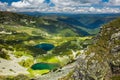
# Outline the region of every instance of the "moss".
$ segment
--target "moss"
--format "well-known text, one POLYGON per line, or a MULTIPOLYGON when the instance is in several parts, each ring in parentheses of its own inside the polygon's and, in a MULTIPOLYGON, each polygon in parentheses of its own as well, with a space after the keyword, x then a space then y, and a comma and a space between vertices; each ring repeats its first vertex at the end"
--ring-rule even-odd
POLYGON ((25 59, 27 60, 23 60, 19 62, 20 65, 27 68, 31 66, 34 62, 34 60, 32 59, 25 59))
POLYGON ((58 79, 59 80, 74 80, 72 77, 73 71, 70 72, 70 73, 63 77, 58 79))
POLYGON ((0 57, 5 59, 10 60, 10 56, 9 56, 7 51, 1 51, 0 53, 0 57))
POLYGON ((114 76, 110 79, 113 80, 120 80, 120 76, 118 75, 119 76, 114 76))
POLYGON ((22 74, 20 74, 16 76, 12 79, 15 80, 29 80, 31 79, 27 76, 22 74))
POLYGON ((44 69, 46 70, 32 70, 30 67, 28 70, 30 73, 29 77, 30 76, 31 77, 35 77, 37 75, 42 75, 47 73, 51 70, 44 69))
POLYGON ((17 51, 13 53, 15 54, 14 55, 18 58, 23 56, 24 54, 25 56, 25 52, 23 51, 17 51))
POLYGON ((0 80, 14 80, 14 77, 16 76, 0 76, 0 80))

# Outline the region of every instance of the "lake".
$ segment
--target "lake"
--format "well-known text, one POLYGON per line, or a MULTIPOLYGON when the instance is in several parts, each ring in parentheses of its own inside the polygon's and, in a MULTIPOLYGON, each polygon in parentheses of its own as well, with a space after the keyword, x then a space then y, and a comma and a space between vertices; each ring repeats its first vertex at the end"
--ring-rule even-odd
POLYGON ((33 64, 31 68, 34 70, 45 70, 43 69, 53 70, 59 67, 59 64, 53 63, 44 63, 43 62, 39 63, 33 64))
POLYGON ((35 48, 38 48, 42 49, 46 51, 48 51, 52 50, 55 46, 53 44, 45 43, 41 43, 43 44, 39 44, 35 45, 35 48))

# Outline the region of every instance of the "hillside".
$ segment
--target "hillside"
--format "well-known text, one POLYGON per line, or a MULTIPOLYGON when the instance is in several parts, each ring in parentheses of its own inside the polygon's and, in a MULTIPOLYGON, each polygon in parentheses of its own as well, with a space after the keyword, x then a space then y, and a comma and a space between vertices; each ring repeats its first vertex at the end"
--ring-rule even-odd
POLYGON ((55 16, 54 18, 45 17, 35 18, 37 17, 32 17, 25 15, 18 14, 9 12, 1 12, 1 17, 0 17, 2 21, 0 23, 0 65, 3 65, 1 66, 0 67, 0 79, 7 80, 5 79, 9 79, 14 80, 12 79, 18 80, 22 77, 23 80, 28 79, 28 80, 34 78, 34 77, 46 74, 52 71, 56 71, 58 68, 63 67, 68 64, 75 60, 78 54, 81 52, 76 50, 82 50, 88 46, 86 45, 90 45, 91 43, 90 38, 91 40, 91 36, 82 37, 78 36, 77 37, 75 32, 75 36, 71 31, 73 29, 73 28, 68 29, 70 28, 67 27, 71 27, 67 25, 69 24, 65 24, 61 22, 55 20, 55 16), (67 34, 66 34, 64 30, 66 30, 66 32, 70 31, 70 32, 68 32, 72 35, 67 34), (52 30, 58 31, 58 33, 53 31, 52 30), (37 65, 40 65, 40 67, 37 67, 37 65), (77 51, 77 53, 73 53, 77 51), (42 68, 41 66, 42 64, 42 68))
POLYGON ((74 36, 81 36, 90 35, 87 31, 80 29, 72 25, 66 23, 59 20, 58 20, 56 16, 52 16, 51 18, 51 16, 35 17, 30 16, 21 14, 18 14, 10 12, 0 12, 0 23, 6 25, 11 25, 15 26, 15 25, 20 27, 21 26, 34 27, 39 29, 53 36, 63 36, 67 37, 74 36))
POLYGON ((35 20, 35 18, 30 16, 19 14, 18 14, 11 12, 4 11, 0 11, 0 23, 3 24, 16 25, 25 25, 29 24, 32 25, 31 22, 35 20))
POLYGON ((90 34, 88 35, 94 35, 98 33, 99 31, 99 27, 106 23, 107 23, 115 19, 120 16, 120 14, 59 14, 61 13, 56 14, 52 13, 51 14, 47 13, 49 14, 45 13, 47 14, 38 13, 35 14, 35 13, 25 13, 28 14, 34 14, 36 15, 32 15, 32 16, 36 16, 37 15, 45 18, 45 17, 51 20, 52 19, 54 19, 60 22, 71 25, 73 27, 77 30, 78 33, 81 33, 86 35, 90 34))
POLYGON ((66 23, 69 24, 76 26, 82 27, 90 29, 94 29, 99 27, 103 25, 102 24, 108 23, 109 22, 114 19, 115 19, 120 16, 120 14, 119 13, 113 14, 108 13, 104 14, 74 14, 60 13, 46 13, 32 12, 22 12, 22 14, 25 14, 33 16, 41 16, 39 17, 43 16, 47 16, 45 17, 50 16, 55 16, 59 19, 58 20, 66 23))
POLYGON ((77 36, 81 36, 96 35, 98 33, 99 29, 100 26, 106 23, 107 23, 112 20, 118 18, 116 17, 120 16, 119 14, 112 14, 114 15, 107 14, 109 15, 101 14, 74 14, 76 15, 72 14, 45 14, 39 13, 35 14, 34 12, 35 15, 30 16, 26 15, 30 13, 18 13, 18 14, 10 12, 0 12, 0 23, 5 24, 9 24, 13 25, 12 24, 17 26, 20 25, 30 27, 35 27, 42 30, 43 31, 53 36, 63 36, 68 37, 77 36), (42 16, 34 16, 37 15, 42 14, 40 15, 42 16))
POLYGON ((80 54, 78 61, 77 59, 77 64, 78 62, 76 69, 75 67, 75 71, 72 77, 73 79, 74 80, 84 80, 82 79, 87 80, 119 80, 120 78, 120 18, 118 19, 113 21, 103 26, 102 27, 100 32, 97 37, 94 38, 94 44, 88 47, 87 49, 88 50, 84 52, 86 53, 80 54))
MULTIPOLYGON (((120 17, 119 19, 112 21, 109 23, 102 26, 100 31, 98 35, 91 40, 93 40, 93 44, 89 45, 87 48, 83 49, 83 50, 78 56, 76 61, 71 64, 69 64, 62 68, 57 71, 53 72, 50 73, 43 76, 38 77, 35 79, 40 80, 40 79, 44 80, 48 79, 49 80, 82 80, 120 80, 120 39, 120 17)), ((80 49, 77 49, 78 52, 80 49)), ((73 52, 76 53, 78 53, 77 52, 73 52)))

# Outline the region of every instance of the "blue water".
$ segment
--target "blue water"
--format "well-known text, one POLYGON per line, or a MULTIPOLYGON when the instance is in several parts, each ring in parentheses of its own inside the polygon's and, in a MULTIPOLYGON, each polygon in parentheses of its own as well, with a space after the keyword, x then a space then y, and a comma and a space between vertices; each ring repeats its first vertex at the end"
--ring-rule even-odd
POLYGON ((48 51, 53 49, 54 47, 54 45, 53 44, 43 43, 41 44, 39 44, 34 47, 38 48, 43 49, 43 50, 48 51))
POLYGON ((59 65, 54 63, 46 63, 40 62, 42 63, 37 63, 31 66, 33 67, 30 67, 34 70, 45 70, 43 69, 53 70, 57 68, 58 66, 59 68, 59 65))

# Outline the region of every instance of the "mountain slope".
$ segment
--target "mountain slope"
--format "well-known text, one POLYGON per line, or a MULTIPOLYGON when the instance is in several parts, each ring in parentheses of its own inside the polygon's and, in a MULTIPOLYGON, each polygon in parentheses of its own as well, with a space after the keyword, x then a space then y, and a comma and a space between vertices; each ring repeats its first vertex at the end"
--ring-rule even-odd
POLYGON ((102 27, 102 28, 99 34, 95 39, 95 40, 94 44, 88 47, 87 51, 79 56, 77 67, 75 70, 75 71, 73 75, 73 80, 80 80, 78 79, 83 80, 81 79, 90 80, 119 80, 120 78, 120 18, 118 19, 113 21, 103 26, 102 27))
POLYGON ((120 14, 51 14, 53 13, 49 14, 45 14, 39 13, 34 13, 36 14, 31 16, 25 15, 23 14, 30 14, 28 13, 24 13, 20 14, 19 12, 19 14, 8 12, 0 12, 0 23, 8 24, 9 22, 9 24, 26 26, 31 27, 35 27, 41 29, 41 30, 46 32, 51 35, 56 36, 81 36, 96 35, 98 33, 99 29, 100 26, 114 19, 115 19, 120 16, 120 14), (38 16, 36 16, 37 14, 38 14, 38 16), (41 14, 40 15, 39 17, 39 14, 41 14))
POLYGON ((5 24, 9 24, 13 25, 11 24, 16 25, 14 24, 19 25, 26 25, 26 23, 31 25, 30 22, 30 21, 34 21, 36 19, 33 17, 21 14, 17 14, 12 12, 2 11, 0 11, 0 23, 5 24))
POLYGON ((35 17, 34 17, 26 15, 13 13, 11 12, 1 12, 0 10, 0 23, 3 24, 7 25, 11 25, 15 26, 15 25, 19 27, 21 26, 34 27, 39 29, 45 32, 51 34, 49 35, 58 36, 64 36, 68 37, 73 36, 82 36, 89 35, 89 33, 81 29, 79 29, 71 25, 64 22, 60 21, 55 17, 57 16, 51 16, 53 17, 49 16, 35 17))
POLYGON ((106 23, 107 23, 116 18, 119 16, 120 16, 119 14, 106 14, 108 15, 102 14, 79 14, 77 15, 73 15, 65 19, 60 19, 60 20, 73 25, 84 27, 89 29, 93 29, 97 28, 106 23))
POLYGON ((80 26, 85 28, 94 29, 99 27, 103 24, 107 23, 114 19, 115 19, 120 16, 119 12, 118 14, 113 14, 107 13, 109 14, 105 13, 107 14, 73 14, 59 13, 43 13, 45 14, 37 12, 33 12, 29 13, 31 12, 25 12, 27 13, 23 12, 21 13, 26 14, 34 16, 55 16, 59 19, 57 20, 70 24, 77 26, 80 26))

